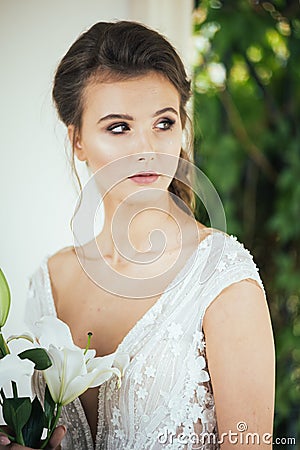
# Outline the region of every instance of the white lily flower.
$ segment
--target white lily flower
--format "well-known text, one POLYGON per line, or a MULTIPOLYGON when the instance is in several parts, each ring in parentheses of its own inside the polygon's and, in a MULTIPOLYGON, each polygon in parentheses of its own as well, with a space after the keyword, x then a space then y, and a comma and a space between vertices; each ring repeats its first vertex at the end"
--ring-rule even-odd
POLYGON ((59 319, 53 316, 43 316, 39 321, 34 324, 32 332, 33 332, 38 341, 41 346, 47 349, 52 345, 57 348, 61 348, 65 347, 72 348, 77 348, 73 342, 72 336, 68 325, 59 319))
POLYGON ((44 377, 49 388, 53 400, 58 404, 65 405, 71 402, 89 388, 99 386, 109 379, 113 374, 117 375, 120 387, 120 380, 123 373, 129 362, 129 355, 113 353, 102 357, 95 357, 96 353, 95 350, 85 350, 78 347, 73 342, 70 330, 66 324, 55 317, 45 316, 40 321, 35 324, 35 328, 36 336, 40 344, 47 349, 50 358, 52 362, 52 366, 43 371, 44 377))
POLYGON ((104 357, 90 358, 87 362, 83 350, 79 348, 63 348, 59 349, 51 345, 47 351, 52 362, 52 366, 43 372, 47 384, 53 399, 57 404, 65 405, 71 402, 89 388, 98 386, 108 380, 115 373, 119 378, 121 374, 118 368, 113 368, 112 364, 114 360, 115 353, 104 357))
POLYGON ((29 360, 25 359, 23 360, 16 355, 12 354, 7 354, 4 358, 0 359, 0 388, 6 385, 12 381, 14 381, 18 384, 20 381, 24 380, 24 377, 31 377, 34 371, 34 363, 29 360))
MULTIPOLYGON (((119 370, 121 374, 121 379, 123 376, 125 371, 129 364, 130 360, 129 355, 126 353, 119 353, 117 352, 115 356, 114 363, 113 362, 115 368, 119 369, 119 370)), ((119 378, 119 388, 120 386, 120 376, 119 378)))

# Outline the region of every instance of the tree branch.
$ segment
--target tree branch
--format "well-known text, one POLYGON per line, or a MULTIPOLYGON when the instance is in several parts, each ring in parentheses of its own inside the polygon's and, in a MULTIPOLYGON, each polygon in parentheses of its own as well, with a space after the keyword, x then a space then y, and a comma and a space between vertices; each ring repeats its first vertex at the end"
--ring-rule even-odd
POLYGON ((229 121, 236 136, 242 145, 242 146, 265 175, 272 183, 275 183, 277 177, 277 173, 269 161, 260 150, 255 143, 253 143, 245 127, 242 119, 239 112, 234 103, 229 93, 225 90, 219 94, 222 103, 228 115, 229 121))

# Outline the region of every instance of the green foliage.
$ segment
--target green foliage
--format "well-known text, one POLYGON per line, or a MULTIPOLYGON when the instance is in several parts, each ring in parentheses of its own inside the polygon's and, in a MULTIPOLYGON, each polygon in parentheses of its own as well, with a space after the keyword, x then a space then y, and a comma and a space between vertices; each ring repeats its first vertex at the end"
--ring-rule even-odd
POLYGON ((36 396, 32 402, 32 407, 31 414, 27 422, 23 428, 22 433, 27 446, 31 448, 38 448, 40 445, 41 437, 43 432, 45 419, 43 410, 39 401, 36 396))
MULTIPOLYGON (((267 2, 244 0, 228 1, 204 0, 196 2, 194 17, 195 68, 194 86, 195 162, 213 182, 223 201, 229 233, 234 234, 251 250, 260 269, 268 296, 275 337, 277 365, 275 436, 296 436, 300 431, 300 212, 300 19, 300 7, 297 1, 280 0, 267 2)), ((197 211, 199 219, 203 221, 203 212, 200 203, 197 211)))
POLYGON ((48 429, 51 429, 53 425, 53 421, 55 420, 55 411, 56 405, 52 398, 47 384, 46 384, 44 400, 44 404, 45 422, 44 426, 48 429))
POLYGON ((34 368, 37 370, 45 370, 51 366, 52 364, 51 360, 46 350, 42 348, 36 348, 32 349, 29 349, 22 352, 17 356, 22 359, 28 359, 34 363, 35 364, 34 368))
POLYGON ((20 444, 24 444, 22 429, 26 423, 29 419, 31 414, 32 405, 29 397, 19 398, 4 398, 3 403, 3 416, 6 423, 15 433, 16 438, 20 444))

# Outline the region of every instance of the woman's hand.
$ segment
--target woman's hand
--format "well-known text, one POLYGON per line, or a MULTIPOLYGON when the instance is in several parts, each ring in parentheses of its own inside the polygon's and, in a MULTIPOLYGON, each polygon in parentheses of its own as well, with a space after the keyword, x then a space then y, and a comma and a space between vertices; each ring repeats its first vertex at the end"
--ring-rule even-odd
MULTIPOLYGON (((65 426, 61 425, 63 426, 58 426, 53 433, 49 442, 45 450, 58 450, 61 448, 60 445, 63 438, 65 436, 66 430, 65 426)), ((12 443, 10 441, 4 434, 0 433, 0 450, 34 450, 30 448, 22 446, 18 444, 12 443)))

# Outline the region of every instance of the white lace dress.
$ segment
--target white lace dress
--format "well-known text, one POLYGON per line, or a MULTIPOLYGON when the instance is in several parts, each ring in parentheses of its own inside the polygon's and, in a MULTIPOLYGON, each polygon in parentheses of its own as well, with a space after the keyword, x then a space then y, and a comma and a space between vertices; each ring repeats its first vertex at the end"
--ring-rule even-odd
MULTIPOLYGON (((62 418, 68 429, 62 448, 68 450, 119 450, 196 449, 219 449, 214 399, 205 351, 205 339, 202 329, 203 318, 207 308, 222 290, 233 283, 249 278, 255 280, 264 289, 256 266, 249 252, 235 238, 216 231, 203 240, 185 264, 183 268, 157 301, 136 324, 125 337, 119 346, 118 351, 130 353, 130 363, 125 373, 120 390, 116 385, 116 377, 112 378, 99 388, 98 403, 98 418, 96 442, 94 443, 85 414, 79 398, 64 408, 62 418)), ((49 277, 46 257, 39 268, 30 279, 27 321, 34 321, 45 315, 56 315, 49 277)), ((41 395, 43 388, 43 381, 41 376, 36 378, 35 388, 41 395)))

